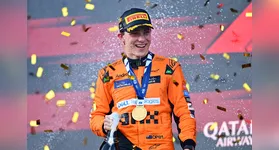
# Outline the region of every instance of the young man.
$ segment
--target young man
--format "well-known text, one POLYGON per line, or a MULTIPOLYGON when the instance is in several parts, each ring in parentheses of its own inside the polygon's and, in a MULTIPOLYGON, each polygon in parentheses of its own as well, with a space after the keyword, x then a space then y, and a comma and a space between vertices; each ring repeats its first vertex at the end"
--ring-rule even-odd
POLYGON ((165 57, 156 55, 149 51, 151 40, 152 27, 150 16, 144 9, 133 8, 124 12, 119 21, 119 28, 120 32, 118 36, 123 47, 125 54, 123 58, 100 70, 98 74, 95 99, 93 104, 96 108, 91 111, 90 118, 90 127, 97 136, 105 137, 112 124, 112 120, 108 115, 114 112, 118 112, 121 116, 117 132, 120 150, 143 149, 174 150, 172 128, 172 113, 178 126, 179 137, 181 145, 184 150, 194 150, 196 143, 196 121, 194 117, 194 110, 192 106, 186 86, 186 82, 180 64, 175 61, 165 57))

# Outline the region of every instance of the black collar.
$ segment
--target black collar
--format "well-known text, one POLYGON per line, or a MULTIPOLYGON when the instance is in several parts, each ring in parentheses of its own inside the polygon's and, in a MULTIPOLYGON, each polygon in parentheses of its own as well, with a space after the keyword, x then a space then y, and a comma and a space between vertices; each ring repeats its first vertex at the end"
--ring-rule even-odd
MULTIPOLYGON (((133 69, 138 69, 139 66, 145 66, 145 64, 147 59, 148 53, 147 55, 139 59, 134 59, 128 58, 128 61, 130 65, 133 69)), ((154 56, 154 55, 155 54, 151 53, 153 59, 154 56)), ((122 61, 123 59, 123 63, 125 58, 126 57, 123 57, 122 61)))

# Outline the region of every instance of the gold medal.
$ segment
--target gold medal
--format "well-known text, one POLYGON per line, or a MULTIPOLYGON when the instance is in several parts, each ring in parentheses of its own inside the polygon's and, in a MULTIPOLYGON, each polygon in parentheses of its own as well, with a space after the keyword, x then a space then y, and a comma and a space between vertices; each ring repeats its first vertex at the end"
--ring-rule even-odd
POLYGON ((146 108, 143 107, 145 106, 137 106, 133 109, 132 114, 133 119, 135 119, 136 121, 140 121, 144 119, 145 119, 146 115, 147 117, 147 112, 146 108))

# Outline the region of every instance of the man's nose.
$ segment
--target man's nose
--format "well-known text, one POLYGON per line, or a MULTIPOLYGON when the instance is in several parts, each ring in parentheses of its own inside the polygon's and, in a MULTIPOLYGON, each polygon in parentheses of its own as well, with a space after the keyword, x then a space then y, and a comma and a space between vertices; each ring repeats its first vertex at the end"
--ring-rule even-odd
POLYGON ((139 41, 145 41, 146 39, 146 37, 142 32, 138 38, 139 41))

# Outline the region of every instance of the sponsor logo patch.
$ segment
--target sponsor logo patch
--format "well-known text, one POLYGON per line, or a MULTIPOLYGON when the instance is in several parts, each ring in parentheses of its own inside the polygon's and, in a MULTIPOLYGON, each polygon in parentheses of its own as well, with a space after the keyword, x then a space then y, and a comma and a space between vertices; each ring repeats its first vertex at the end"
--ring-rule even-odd
POLYGON ((134 21, 141 20, 147 20, 148 22, 149 18, 147 14, 148 13, 139 12, 141 13, 135 13, 130 15, 126 17, 125 16, 125 20, 126 24, 128 24, 134 21))
MULTIPOLYGON (((137 103, 137 99, 131 99, 129 100, 125 100, 117 103, 117 108, 120 109, 130 106, 138 104, 137 103)), ((159 105, 160 103, 160 98, 145 98, 143 102, 143 105, 159 105)))
POLYGON ((148 135, 147 134, 146 139, 163 139, 163 135, 148 135))
POLYGON ((132 84, 130 79, 126 79, 124 80, 115 81, 114 84, 114 89, 120 88, 128 86, 131 86, 132 84))

